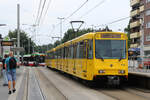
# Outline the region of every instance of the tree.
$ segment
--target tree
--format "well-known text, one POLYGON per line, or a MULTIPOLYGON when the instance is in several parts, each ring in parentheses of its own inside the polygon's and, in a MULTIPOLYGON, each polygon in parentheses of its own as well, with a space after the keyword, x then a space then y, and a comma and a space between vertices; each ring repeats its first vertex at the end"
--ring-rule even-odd
POLYGON ((87 29, 83 29, 76 32, 72 29, 68 29, 68 30, 65 34, 62 40, 60 41, 63 43, 70 40, 80 36, 89 32, 93 32, 93 30, 89 28, 87 29))
MULTIPOLYGON (((25 50, 25 54, 30 53, 34 52, 33 51, 33 46, 35 46, 35 44, 31 39, 30 44, 30 51, 28 52, 29 45, 28 47, 29 37, 28 38, 27 33, 24 31, 22 29, 20 32, 20 46, 24 48, 25 50)), ((15 31, 9 31, 8 36, 11 38, 9 39, 16 38, 17 39, 17 30, 13 30, 15 31)), ((13 42, 17 43, 17 40, 16 40, 13 42)))
POLYGON ((128 39, 128 49, 130 46, 131 42, 130 35, 131 31, 130 28, 130 24, 123 30, 127 33, 128 39))
POLYGON ((57 40, 54 44, 49 44, 48 48, 47 50, 47 45, 38 46, 36 47, 36 51, 43 53, 46 51, 59 45, 62 43, 66 42, 80 36, 87 33, 95 31, 98 32, 103 31, 107 31, 105 30, 109 31, 113 31, 109 29, 107 25, 107 27, 101 30, 94 30, 90 28, 79 30, 77 32, 72 29, 68 29, 67 32, 65 32, 63 39, 59 40, 61 41, 57 40))
POLYGON ((40 53, 44 53, 54 47, 53 46, 52 44, 48 44, 48 45, 37 46, 35 47, 35 51, 40 53))

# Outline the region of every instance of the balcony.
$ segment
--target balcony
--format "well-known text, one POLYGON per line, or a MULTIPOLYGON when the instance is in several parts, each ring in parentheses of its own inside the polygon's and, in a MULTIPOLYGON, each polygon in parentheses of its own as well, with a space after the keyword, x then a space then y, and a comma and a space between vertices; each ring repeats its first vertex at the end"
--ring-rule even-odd
POLYGON ((130 36, 131 39, 140 37, 140 35, 141 37, 140 32, 134 32, 136 33, 131 33, 130 36))
POLYGON ((137 21, 130 23, 130 28, 132 28, 140 26, 140 21, 138 19, 137 21))
POLYGON ((131 16, 132 17, 139 14, 140 12, 140 10, 136 9, 138 10, 131 11, 130 17, 131 16))
POLYGON ((140 10, 138 11, 143 12, 144 10, 144 5, 142 6, 140 6, 140 10))
POLYGON ((140 45, 137 43, 133 44, 132 45, 131 43, 130 48, 136 48, 140 45))
POLYGON ((133 6, 141 2, 139 1, 141 0, 130 0, 130 6, 133 6))

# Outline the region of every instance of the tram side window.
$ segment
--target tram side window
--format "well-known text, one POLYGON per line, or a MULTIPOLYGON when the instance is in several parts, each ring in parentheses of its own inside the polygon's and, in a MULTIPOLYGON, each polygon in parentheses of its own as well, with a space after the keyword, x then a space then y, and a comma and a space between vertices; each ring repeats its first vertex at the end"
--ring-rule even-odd
POLYGON ((73 49, 74 47, 73 58, 77 58, 77 44, 74 44, 73 49))
POLYGON ((64 52, 64 48, 62 48, 61 51, 61 57, 63 60, 64 55, 63 57, 64 52))
POLYGON ((73 57, 74 50, 72 49, 74 49, 72 44, 71 46, 71 50, 70 48, 71 52, 70 58, 72 59, 73 57))
POLYGON ((51 59, 54 59, 54 54, 55 53, 51 52, 51 59))
POLYGON ((54 55, 54 59, 57 59, 57 52, 55 50, 54 55))
POLYGON ((63 48, 61 48, 60 51, 60 57, 62 60, 63 56, 63 48))
POLYGON ((53 52, 52 51, 53 59, 55 59, 55 53, 53 52))
POLYGON ((77 47, 76 58, 79 58, 79 54, 80 48, 79 50, 80 44, 81 43, 77 43, 77 47))
POLYGON ((54 53, 55 57, 54 55, 55 59, 57 59, 57 51, 55 51, 54 53))
POLYGON ((58 59, 62 58, 61 57, 61 49, 59 49, 58 52, 58 59))
POLYGON ((68 58, 68 47, 65 47, 65 58, 68 58))
POLYGON ((88 59, 92 59, 93 57, 93 40, 89 40, 87 43, 87 57, 88 59))
POLYGON ((62 56, 63 60, 65 57, 65 46, 63 49, 63 56, 62 54, 63 58, 62 56))
POLYGON ((79 43, 79 58, 84 58, 84 42, 83 41, 79 43))
POLYGON ((87 41, 84 42, 83 53, 83 58, 87 58, 87 53, 86 55, 87 47, 87 41))
POLYGON ((68 49, 68 58, 71 58, 71 46, 69 46, 68 49))

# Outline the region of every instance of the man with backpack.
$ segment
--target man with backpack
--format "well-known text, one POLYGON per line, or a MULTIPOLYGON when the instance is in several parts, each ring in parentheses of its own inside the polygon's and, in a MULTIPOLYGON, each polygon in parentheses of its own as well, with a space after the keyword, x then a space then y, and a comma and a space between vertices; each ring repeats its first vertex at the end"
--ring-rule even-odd
POLYGON ((16 75, 16 71, 17 61, 15 57, 14 58, 12 50, 9 54, 9 56, 6 60, 5 63, 5 67, 7 71, 8 84, 8 88, 9 90, 8 94, 11 94, 11 81, 13 84, 13 91, 12 89, 13 93, 16 91, 15 87, 16 75))

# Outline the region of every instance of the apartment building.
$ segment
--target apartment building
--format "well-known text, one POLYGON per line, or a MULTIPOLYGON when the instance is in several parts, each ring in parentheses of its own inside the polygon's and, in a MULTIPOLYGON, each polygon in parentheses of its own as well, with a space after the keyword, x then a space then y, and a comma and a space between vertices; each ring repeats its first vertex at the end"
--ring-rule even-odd
POLYGON ((131 32, 130 36, 131 42, 130 48, 140 48, 140 38, 142 34, 142 30, 140 29, 144 29, 143 33, 144 35, 144 51, 145 55, 150 55, 150 0, 130 0, 130 5, 132 9, 130 15, 131 16, 130 23, 131 32), (143 27, 141 27, 142 20, 141 19, 142 17, 144 22, 143 27))

